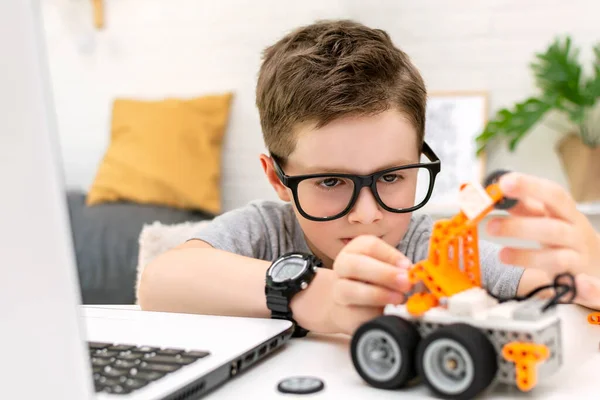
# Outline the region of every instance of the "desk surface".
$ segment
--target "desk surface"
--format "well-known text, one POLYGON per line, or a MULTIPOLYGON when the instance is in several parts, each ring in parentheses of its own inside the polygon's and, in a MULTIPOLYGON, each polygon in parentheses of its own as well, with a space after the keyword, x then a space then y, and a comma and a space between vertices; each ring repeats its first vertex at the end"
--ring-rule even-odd
MULTIPOLYGON (((227 383, 206 397, 208 399, 239 399, 241 394, 260 399, 285 399, 291 396, 279 393, 276 388, 277 383, 284 378, 297 375, 318 377, 324 381, 326 387, 320 393, 304 396, 295 396, 292 398, 325 399, 346 397, 356 399, 397 399, 400 394, 403 400, 415 398, 433 398, 425 386, 419 385, 413 388, 396 391, 389 391, 372 388, 362 381, 355 370, 350 359, 349 344, 350 338, 339 335, 316 335, 312 334, 304 338, 293 339, 281 350, 227 383)), ((600 397, 597 381, 600 368, 600 326, 591 325, 587 323, 588 310, 572 305, 560 305, 559 312, 563 321, 565 364, 551 381, 540 382, 532 392, 526 394, 514 389, 499 386, 484 396, 490 399, 563 399, 567 398, 592 399, 600 397)))

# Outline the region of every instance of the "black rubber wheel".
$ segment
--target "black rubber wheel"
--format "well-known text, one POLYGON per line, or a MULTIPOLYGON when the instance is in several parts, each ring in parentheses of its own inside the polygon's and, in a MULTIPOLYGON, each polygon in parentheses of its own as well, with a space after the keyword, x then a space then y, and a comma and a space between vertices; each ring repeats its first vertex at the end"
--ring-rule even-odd
POLYGON ((351 340, 351 355, 354 366, 361 377, 371 386, 382 389, 396 389, 403 386, 416 376, 416 372, 414 360, 417 346, 420 340, 420 334, 414 325, 401 317, 390 315, 384 315, 367 322, 357 329, 351 340))
MULTIPOLYGON (((512 172, 507 170, 495 170, 487 176, 484 183, 484 188, 494 183, 497 183, 500 177, 507 173, 512 172)), ((513 207, 517 204, 518 200, 511 198, 503 197, 503 199, 496 203, 495 206, 496 209, 507 210, 513 207)))
POLYGON ((493 380, 498 371, 497 353, 490 340, 479 330, 467 324, 460 323, 442 327, 423 338, 418 347, 416 357, 417 371, 427 386, 436 396, 446 399, 472 399, 485 390, 493 380))

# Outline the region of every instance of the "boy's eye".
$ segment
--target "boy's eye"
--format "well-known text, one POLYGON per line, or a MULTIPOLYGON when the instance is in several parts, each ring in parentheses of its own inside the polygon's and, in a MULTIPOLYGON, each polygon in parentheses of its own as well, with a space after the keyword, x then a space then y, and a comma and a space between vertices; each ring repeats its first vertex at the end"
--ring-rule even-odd
POLYGON ((380 179, 384 181, 382 182, 389 183, 393 183, 402 178, 400 175, 396 174, 385 174, 387 175, 383 175, 380 179))
POLYGON ((320 182, 320 186, 321 185, 329 188, 337 186, 340 182, 341 181, 337 178, 325 178, 320 182))

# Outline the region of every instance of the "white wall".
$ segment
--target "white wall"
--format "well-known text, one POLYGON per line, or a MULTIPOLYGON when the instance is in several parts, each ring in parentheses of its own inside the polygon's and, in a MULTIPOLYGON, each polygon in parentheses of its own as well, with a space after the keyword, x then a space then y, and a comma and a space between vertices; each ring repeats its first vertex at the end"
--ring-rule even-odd
MULTIPOLYGON (((224 205, 227 210, 255 198, 274 198, 259 166, 258 154, 264 150, 254 98, 254 87, 262 49, 293 27, 321 18, 351 17, 389 32, 397 44, 410 54, 424 76, 430 91, 484 90, 490 93, 490 112, 534 93, 533 79, 528 68, 535 52, 544 50, 556 34, 571 33, 577 45, 582 46, 584 59, 589 59, 591 44, 600 39, 597 18, 600 13, 600 3, 596 0, 452 0, 371 0, 311 0, 300 2, 267 1, 135 0, 106 0, 106 31, 97 32, 93 28, 89 1, 46 0, 44 10, 53 83, 68 185, 84 188, 88 187, 108 142, 111 100, 116 96, 155 98, 166 96, 193 96, 212 91, 234 90, 236 94, 224 150, 223 181, 224 205)), ((557 135, 543 129, 537 129, 534 134, 524 140, 516 153, 510 155, 502 146, 488 155, 488 168, 507 167, 544 176, 566 185, 565 178, 553 148, 557 135)))
POLYGON ((341 1, 323 1, 285 2, 274 0, 261 1, 141 0, 106 0, 106 30, 97 32, 92 26, 91 1, 45 0, 44 12, 48 47, 67 183, 70 187, 89 188, 108 143, 111 101, 116 96, 147 98, 160 98, 164 96, 195 96, 210 92, 231 90, 235 92, 231 121, 225 138, 222 177, 224 209, 230 209, 256 198, 275 197, 261 170, 258 156, 264 149, 254 97, 255 84, 262 50, 295 26, 312 22, 315 18, 347 16, 341 1))

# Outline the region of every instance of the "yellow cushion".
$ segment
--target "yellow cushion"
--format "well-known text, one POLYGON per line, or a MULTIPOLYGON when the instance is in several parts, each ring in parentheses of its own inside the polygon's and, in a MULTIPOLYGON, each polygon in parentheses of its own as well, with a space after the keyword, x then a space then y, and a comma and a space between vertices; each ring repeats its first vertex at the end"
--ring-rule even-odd
POLYGON ((125 99, 117 99, 113 106, 111 139, 87 198, 87 206, 108 202, 125 201, 168 206, 184 209, 198 209, 217 214, 221 211, 221 199, 220 182, 222 141, 228 120, 232 92, 189 99, 167 99, 159 101, 148 101, 125 99))

